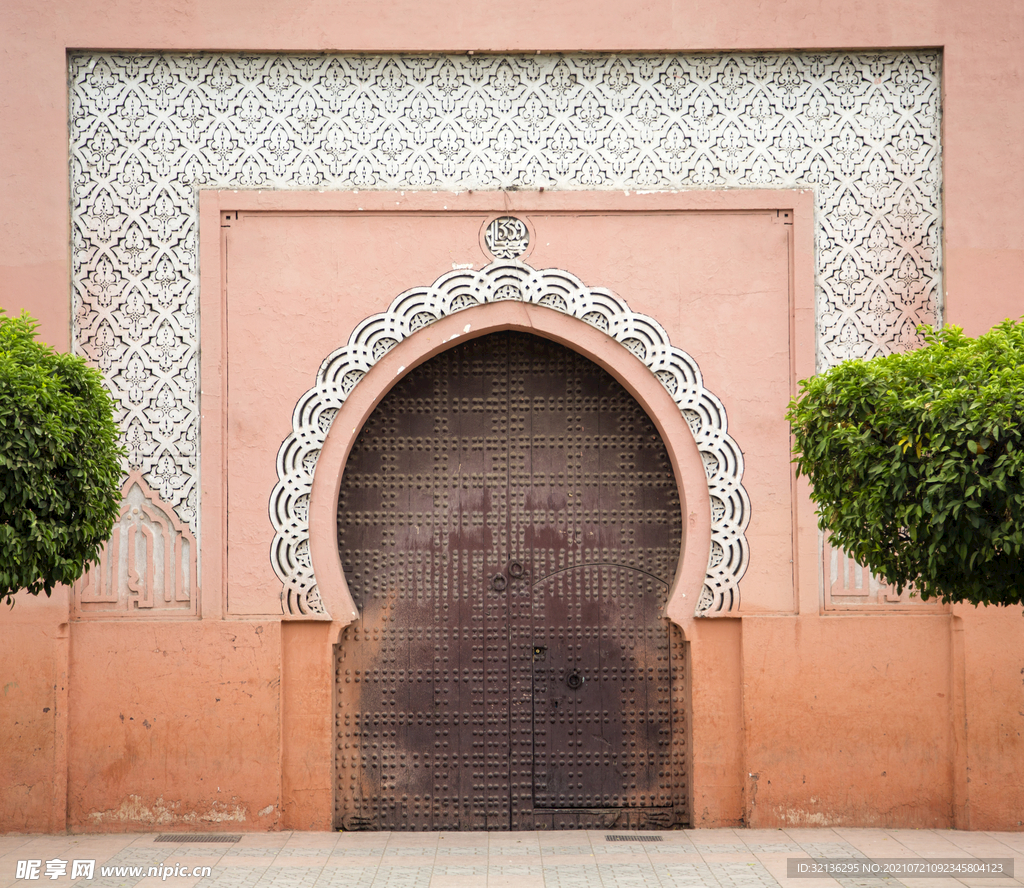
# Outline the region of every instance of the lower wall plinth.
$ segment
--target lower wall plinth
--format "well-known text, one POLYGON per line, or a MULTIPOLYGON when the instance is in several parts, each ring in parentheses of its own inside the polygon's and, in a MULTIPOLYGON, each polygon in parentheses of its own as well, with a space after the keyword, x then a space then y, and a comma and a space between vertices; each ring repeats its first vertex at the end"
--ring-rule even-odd
POLYGON ((275 829, 280 821, 280 732, 281 630, 278 622, 96 622, 72 625, 70 716, 68 768, 68 829, 74 832, 120 832, 182 829, 207 831, 275 829))

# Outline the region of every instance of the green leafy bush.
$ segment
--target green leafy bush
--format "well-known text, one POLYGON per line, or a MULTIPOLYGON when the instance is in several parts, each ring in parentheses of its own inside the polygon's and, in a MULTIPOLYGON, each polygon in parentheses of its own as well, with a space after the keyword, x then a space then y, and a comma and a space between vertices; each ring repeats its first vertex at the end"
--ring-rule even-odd
POLYGON ((924 329, 926 345, 916 351, 864 361, 851 361, 800 384, 801 393, 790 405, 787 415, 794 434, 797 471, 810 479, 821 525, 835 544, 901 592, 911 584, 922 598, 1001 604, 1024 604, 1024 335, 1022 323, 1005 321, 975 340, 965 336, 960 328, 924 329))
POLYGON ((120 449, 111 400, 103 386, 101 375, 76 356, 58 353, 35 340, 36 323, 26 314, 12 319, 0 308, 0 602, 10 599, 22 587, 33 594, 51 591, 56 583, 70 584, 80 577, 110 535, 120 509, 120 449))

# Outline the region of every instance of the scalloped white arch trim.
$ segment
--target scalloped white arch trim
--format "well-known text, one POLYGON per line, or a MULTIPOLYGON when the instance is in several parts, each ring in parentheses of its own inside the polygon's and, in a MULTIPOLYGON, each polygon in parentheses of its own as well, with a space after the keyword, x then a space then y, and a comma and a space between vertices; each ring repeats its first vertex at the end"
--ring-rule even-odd
POLYGON ((737 610, 740 584, 750 558, 745 532, 750 516, 750 501, 742 485, 743 455, 728 433, 725 407, 705 386, 695 360, 671 343, 665 330, 654 319, 631 311, 626 303, 608 290, 588 287, 568 271, 553 268, 538 270, 515 260, 499 260, 479 270, 460 270, 442 275, 432 285, 408 290, 397 297, 386 311, 363 320, 351 334, 347 344, 332 352, 321 364, 315 383, 298 401, 292 414, 292 431, 279 448, 277 461, 278 481, 270 497, 270 515, 275 531, 270 560, 282 584, 282 614, 289 619, 330 619, 317 588, 309 547, 310 494, 317 460, 335 414, 358 382, 381 357, 414 332, 460 310, 505 299, 545 306, 586 322, 619 342, 651 370, 675 401, 692 432, 704 464, 711 504, 711 541, 705 582, 694 616, 712 616, 737 610))

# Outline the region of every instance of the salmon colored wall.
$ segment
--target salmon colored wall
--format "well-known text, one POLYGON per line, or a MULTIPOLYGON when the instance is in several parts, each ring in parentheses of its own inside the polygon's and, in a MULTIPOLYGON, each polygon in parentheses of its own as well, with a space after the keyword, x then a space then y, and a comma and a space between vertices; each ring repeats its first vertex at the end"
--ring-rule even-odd
POLYGON ((964 787, 964 829, 1019 829, 1024 826, 1024 778, 1021 765, 1024 760, 1024 621, 1018 608, 1006 613, 1003 609, 957 606, 953 611, 962 619, 964 658, 957 668, 963 670, 964 700, 962 715, 966 737, 963 759, 964 787))
POLYGON ((760 617, 743 620, 743 712, 746 734, 747 824, 756 828, 834 826, 854 822, 861 826, 929 828, 947 828, 952 822, 951 758, 952 754, 950 624, 949 615, 883 617, 846 614, 834 616, 760 617))
POLYGON ((75 623, 72 637, 68 772, 68 830, 86 832, 121 832, 172 829, 232 830, 277 828, 280 820, 281 675, 281 623, 272 622, 94 622, 75 623))
POLYGON ((332 830, 334 805, 333 788, 334 722, 333 699, 334 657, 333 634, 329 623, 282 623, 282 675, 281 828, 300 830, 332 830))
POLYGON ((0 831, 63 831, 66 795, 67 679, 68 624, 66 603, 61 607, 61 590, 56 590, 53 598, 20 596, 13 608, 0 607, 0 750, 0 831))
MULTIPOLYGON (((141 4, 127 0, 7 0, 3 6, 4 51, 0 56, 0 305, 13 312, 25 307, 41 319, 43 338, 61 348, 69 343, 66 52, 68 48, 316 50, 694 50, 935 46, 943 48, 944 183, 946 319, 977 333, 1006 316, 1020 316, 1024 258, 1024 166, 1019 162, 1024 133, 1024 18, 1017 1, 985 0, 966 9, 959 0, 871 0, 851 5, 802 0, 768 6, 756 0, 723 0, 712 7, 689 0, 654 0, 628 10, 609 0, 527 1, 508 8, 473 0, 316 1, 301 6, 221 0, 141 4)), ((302 631, 261 622, 132 625, 132 635, 109 623, 67 625, 67 590, 0 614, 0 829, 60 830, 64 826, 90 828, 99 812, 105 829, 143 828, 143 809, 156 812, 162 783, 164 804, 198 816, 246 807, 247 827, 272 827, 280 809, 259 816, 268 804, 285 804, 285 822, 299 825, 324 783, 305 779, 301 754, 280 736, 282 715, 274 681, 296 682, 308 652, 302 631), (285 795, 249 781, 256 765, 228 757, 224 742, 250 736, 261 771, 284 785, 285 795), (201 715, 211 738, 200 784, 183 722, 188 711, 201 715), (234 683, 228 716, 207 708, 181 709, 175 700, 209 701, 217 676, 234 683), (130 704, 152 727, 120 726, 120 710, 130 704), (249 699, 238 683, 248 674, 264 682, 249 699), (215 780, 238 800, 226 801, 204 787, 215 780), (64 702, 66 674, 72 679, 71 714, 64 702), (106 656, 116 648, 122 669, 113 669, 106 656), (151 737, 181 740, 181 745, 156 744, 151 737), (230 635, 246 640, 234 651, 230 635), (193 672, 200 656, 207 670, 193 672)), ((811 797, 843 805, 850 826, 875 822, 863 796, 840 791, 856 761, 799 800, 792 780, 779 789, 771 773, 796 776, 796 761, 777 760, 776 742, 790 736, 819 738, 822 764, 837 756, 816 719, 797 708, 792 729, 760 717, 764 698, 801 707, 832 685, 814 666, 850 640, 841 633, 851 617, 817 618, 814 590, 806 583, 800 618, 770 617, 697 624, 691 632, 691 654, 705 674, 693 687, 693 710, 708 713, 707 725, 694 736, 695 824, 733 823, 743 817, 767 825, 767 808, 808 811, 811 797), (793 669, 765 669, 756 658, 770 654, 793 669), (736 778, 757 772, 757 798, 751 785, 736 778)), ((1024 688, 1022 684, 1024 625, 1020 613, 957 608, 944 638, 928 651, 920 687, 899 676, 915 709, 898 724, 924 730, 953 713, 948 733, 935 734, 925 753, 953 750, 925 805, 904 809, 914 817, 976 828, 1018 828, 1024 819, 1024 688), (942 685, 937 663, 949 667, 950 708, 924 706, 942 685)), ((904 637, 904 617, 862 617, 865 652, 849 679, 858 690, 851 718, 834 722, 834 734, 877 738, 859 717, 881 689, 865 678, 876 663, 898 663, 884 641, 917 647, 933 637, 931 628, 904 637)), ((319 687, 309 689, 308 707, 294 698, 296 724, 312 714, 319 687)), ((878 752, 863 752, 858 762, 877 769, 878 752)), ((933 774, 928 763, 900 779, 933 774)), ((796 564, 805 576, 812 558, 796 564)))
POLYGON ((690 652, 691 711, 694 715, 691 727, 692 783, 691 823, 694 828, 744 826, 744 732, 742 686, 743 673, 742 650, 743 621, 739 619, 720 619, 692 623, 689 634, 690 652))

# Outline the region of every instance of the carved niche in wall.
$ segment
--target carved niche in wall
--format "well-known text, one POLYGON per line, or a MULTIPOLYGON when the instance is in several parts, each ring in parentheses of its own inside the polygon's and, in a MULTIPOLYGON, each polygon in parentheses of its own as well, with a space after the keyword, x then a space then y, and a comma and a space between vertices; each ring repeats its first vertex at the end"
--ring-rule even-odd
POLYGON ((199 593, 196 568, 196 541, 189 530, 146 484, 137 472, 128 479, 120 517, 97 565, 93 565, 74 586, 72 615, 75 619, 104 618, 128 615, 165 618, 175 616, 194 617, 199 615, 199 593))

